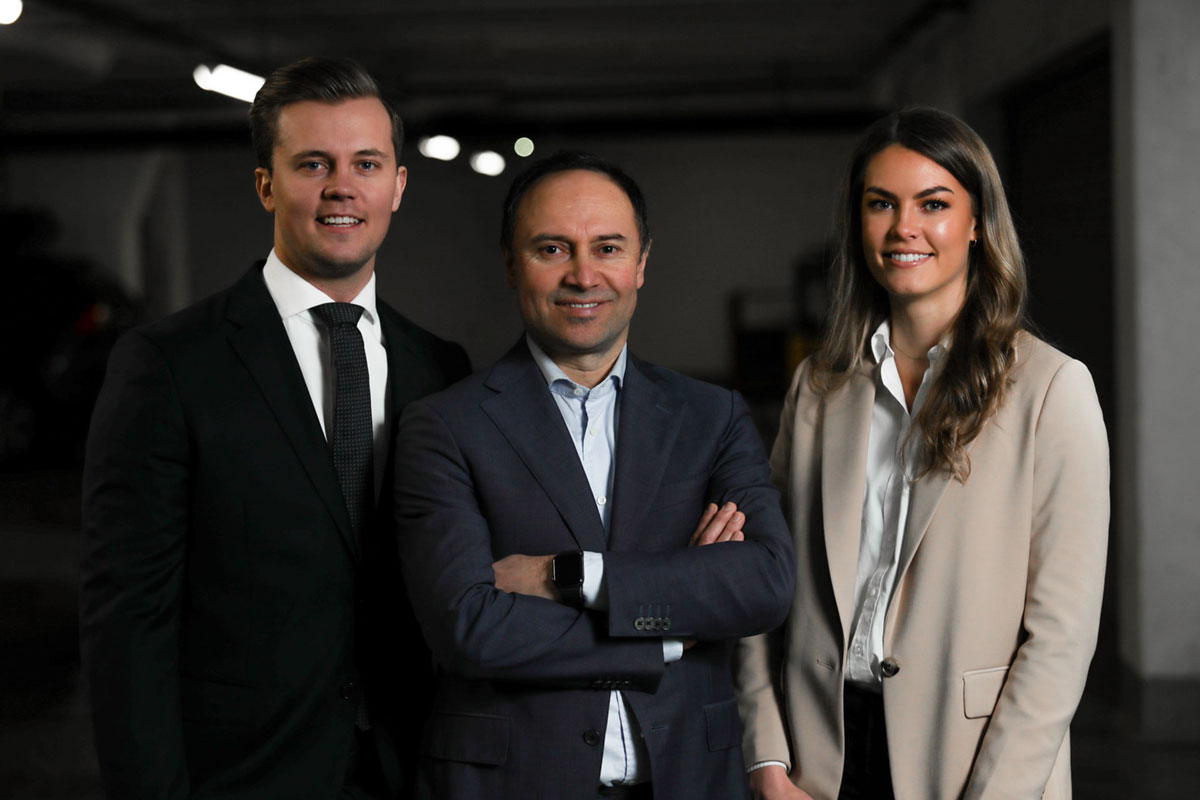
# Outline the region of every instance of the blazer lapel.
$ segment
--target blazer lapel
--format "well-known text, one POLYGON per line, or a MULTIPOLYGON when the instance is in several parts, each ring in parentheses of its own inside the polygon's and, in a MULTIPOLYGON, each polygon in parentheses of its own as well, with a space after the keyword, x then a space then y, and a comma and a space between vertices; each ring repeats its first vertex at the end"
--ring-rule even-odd
POLYGON ((630 356, 627 363, 626 377, 620 392, 612 516, 610 520, 610 550, 635 550, 640 544, 641 521, 657 495, 681 426, 680 401, 669 395, 643 372, 638 361, 630 356))
POLYGON ((501 432, 564 519, 580 549, 598 552, 608 549, 604 530, 583 467, 543 376, 528 351, 523 339, 493 367, 484 384, 498 393, 482 403, 481 407, 501 432))
MULTIPOLYGON (((952 478, 950 471, 942 469, 927 474, 914 484, 911 490, 908 513, 903 534, 896 576, 896 587, 901 586, 903 577, 914 556, 916 550, 923 538, 952 478)), ((893 601, 899 593, 893 591, 893 601)))
POLYGON ((275 306, 262 280, 260 268, 254 268, 233 288, 226 317, 238 327, 227 339, 254 379, 319 495, 328 508, 346 544, 357 561, 360 552, 357 538, 353 532, 331 456, 293 350, 275 306))
POLYGON ((822 460, 821 493, 826 550, 832 584, 842 623, 843 639, 848 637, 854 613, 854 590, 860 542, 867 454, 875 387, 868 367, 853 374, 845 384, 825 399, 821 447, 822 460))

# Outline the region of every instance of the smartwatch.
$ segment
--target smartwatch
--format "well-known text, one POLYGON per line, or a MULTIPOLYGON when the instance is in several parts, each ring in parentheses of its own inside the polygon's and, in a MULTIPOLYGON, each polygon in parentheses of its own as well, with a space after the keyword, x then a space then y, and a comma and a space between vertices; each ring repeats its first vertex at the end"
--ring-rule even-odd
POLYGON ((558 590, 564 603, 576 608, 583 608, 584 604, 583 583, 583 551, 568 551, 555 556, 552 561, 552 581, 558 590))

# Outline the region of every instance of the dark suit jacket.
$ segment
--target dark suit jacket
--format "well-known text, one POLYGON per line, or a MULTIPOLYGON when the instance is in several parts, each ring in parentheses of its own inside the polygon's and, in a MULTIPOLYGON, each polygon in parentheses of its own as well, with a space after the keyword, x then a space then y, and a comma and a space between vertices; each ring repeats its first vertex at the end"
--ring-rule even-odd
POLYGON ((624 690, 647 742, 656 797, 667 798, 746 797, 738 715, 731 688, 730 655, 736 637, 776 627, 785 617, 792 590, 792 549, 761 444, 739 395, 630 358, 621 392, 610 539, 606 539, 581 463, 544 380, 523 341, 494 367, 407 408, 399 431, 396 507, 402 564, 413 607, 442 670, 422 749, 441 798, 582 798, 596 796, 610 688, 624 690), (511 553, 548 554, 577 549, 605 552, 608 612, 579 611, 545 599, 502 592, 494 587, 493 561, 511 553), (705 502, 733 500, 747 515, 745 542, 687 548, 705 502), (679 661, 663 666, 662 636, 699 640, 679 661))
MULTIPOLYGON (((328 448, 280 317, 264 284, 259 264, 229 290, 122 338, 113 353, 91 425, 84 477, 81 637, 84 666, 91 686, 97 746, 105 784, 111 798, 333 798, 343 783, 361 692, 383 742, 390 727, 401 748, 414 746, 403 730, 420 724, 420 693, 394 694, 400 673, 428 662, 398 580, 388 499, 360 541, 353 534, 328 448)), ((446 386, 469 369, 461 347, 441 341, 379 302, 388 360, 393 420, 411 400, 446 386)))

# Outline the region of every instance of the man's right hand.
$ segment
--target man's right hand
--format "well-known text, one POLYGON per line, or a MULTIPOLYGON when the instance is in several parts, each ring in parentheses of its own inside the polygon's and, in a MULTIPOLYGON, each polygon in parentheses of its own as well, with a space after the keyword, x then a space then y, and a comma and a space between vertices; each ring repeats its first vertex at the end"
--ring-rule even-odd
POLYGON ((746 516, 738 511, 734 503, 728 502, 719 508, 713 503, 708 504, 690 541, 688 546, 702 546, 719 542, 744 540, 742 529, 746 516))
POLYGON ((771 764, 750 772, 748 777, 751 790, 754 800, 813 800, 812 796, 794 785, 789 778, 786 770, 782 766, 771 764))

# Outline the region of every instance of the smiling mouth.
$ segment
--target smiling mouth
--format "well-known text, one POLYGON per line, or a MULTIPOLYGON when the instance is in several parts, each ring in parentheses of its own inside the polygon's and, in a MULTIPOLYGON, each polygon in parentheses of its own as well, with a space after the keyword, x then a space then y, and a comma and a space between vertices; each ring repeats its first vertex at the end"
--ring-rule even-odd
POLYGON ((321 224, 332 227, 350 227, 362 223, 361 219, 351 216, 340 215, 342 216, 331 216, 319 217, 318 220, 321 224))
POLYGON ((581 303, 577 302, 573 303, 569 302, 567 303, 559 303, 563 306, 572 309, 582 309, 584 310, 594 308, 599 306, 600 302, 591 302, 581 303))
POLYGON ((932 253, 889 252, 888 252, 884 254, 886 258, 901 263, 914 263, 932 257, 932 253))

